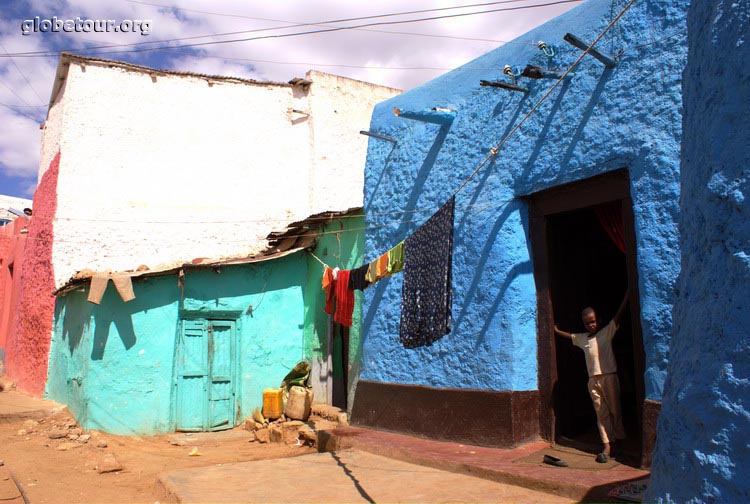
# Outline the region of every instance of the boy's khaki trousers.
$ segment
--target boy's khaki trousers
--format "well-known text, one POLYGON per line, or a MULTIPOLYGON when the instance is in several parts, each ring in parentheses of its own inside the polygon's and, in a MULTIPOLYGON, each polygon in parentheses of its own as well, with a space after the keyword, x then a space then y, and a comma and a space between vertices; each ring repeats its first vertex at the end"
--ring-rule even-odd
POLYGON ((589 391, 596 413, 599 432, 603 443, 610 443, 611 441, 625 438, 625 433, 622 421, 620 399, 620 388, 617 373, 609 373, 589 377, 588 386, 589 391))

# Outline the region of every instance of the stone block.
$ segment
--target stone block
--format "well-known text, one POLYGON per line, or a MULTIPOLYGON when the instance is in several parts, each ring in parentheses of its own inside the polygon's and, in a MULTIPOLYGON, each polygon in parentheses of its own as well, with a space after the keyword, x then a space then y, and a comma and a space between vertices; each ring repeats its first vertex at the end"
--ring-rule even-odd
POLYGON ((270 435, 269 428, 264 428, 257 431, 256 430, 255 436, 256 434, 256 440, 261 443, 266 443, 270 442, 270 435))
POLYGON ((56 450, 62 451, 66 451, 82 447, 82 444, 75 442, 64 442, 57 446, 56 450))
POLYGON ((288 444, 296 444, 299 436, 299 431, 304 427, 309 428, 304 422, 298 421, 289 421, 287 422, 272 424, 269 428, 271 442, 276 442, 288 444))
POLYGON ((0 392, 7 391, 11 390, 15 388, 15 383, 11 380, 8 378, 4 377, 0 377, 0 392))
POLYGON ((52 429, 48 434, 49 439, 58 439, 65 438, 68 434, 67 430, 59 429, 52 429))
POLYGON ((342 410, 339 408, 325 404, 314 404, 311 410, 312 414, 319 417, 336 422, 342 410))
POLYGON ((23 426, 26 431, 30 433, 36 431, 38 426, 40 422, 30 419, 23 422, 23 426))
POLYGON ((99 474, 118 471, 123 470, 122 466, 112 453, 107 453, 100 459, 98 463, 96 469, 99 474))

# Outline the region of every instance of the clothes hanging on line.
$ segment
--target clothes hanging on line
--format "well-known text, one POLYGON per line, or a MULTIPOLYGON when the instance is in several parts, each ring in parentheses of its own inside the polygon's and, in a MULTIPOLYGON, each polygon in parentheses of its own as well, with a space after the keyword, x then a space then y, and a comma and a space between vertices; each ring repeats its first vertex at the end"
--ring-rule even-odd
POLYGON ((354 305, 354 292, 349 287, 350 270, 340 270, 337 275, 335 291, 336 303, 336 307, 334 315, 334 321, 347 327, 351 327, 352 323, 352 316, 354 305))
POLYGON ((452 197, 425 223, 403 242, 403 272, 401 318, 399 339, 406 348, 412 348, 428 345, 450 332, 452 317, 452 249, 455 197, 452 197))
POLYGON ((91 278, 89 292, 87 299, 91 303, 99 305, 101 302, 110 279, 111 279, 118 293, 123 301, 127 302, 135 299, 132 283, 131 275, 127 273, 97 273, 91 278))
POLYGON ((354 290, 363 290, 368 287, 371 283, 366 280, 366 275, 369 268, 369 264, 365 264, 357 268, 350 271, 349 285, 349 289, 354 290))
POLYGON ((329 267, 325 265, 322 280, 322 287, 326 294, 324 311, 329 314, 333 314, 335 305, 335 280, 333 276, 333 270, 329 267))
POLYGON ((377 259, 376 272, 377 278, 381 279, 389 276, 388 269, 387 269, 389 258, 389 252, 385 252, 377 259))
POLYGON ((390 275, 402 271, 404 267, 404 242, 402 241, 391 249, 388 253, 387 273, 390 275))

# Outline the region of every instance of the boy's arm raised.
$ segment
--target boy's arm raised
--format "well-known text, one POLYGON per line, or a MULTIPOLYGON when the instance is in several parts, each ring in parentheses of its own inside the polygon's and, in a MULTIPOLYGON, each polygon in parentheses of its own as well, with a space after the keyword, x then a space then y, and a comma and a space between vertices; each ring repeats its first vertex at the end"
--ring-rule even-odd
POLYGON ((556 324, 555 323, 554 328, 555 333, 559 335, 568 339, 572 340, 572 334, 561 330, 558 328, 556 324))
POLYGON ((624 295, 623 299, 616 313, 613 318, 614 323, 619 326, 620 320, 623 314, 629 298, 629 288, 627 288, 624 295))

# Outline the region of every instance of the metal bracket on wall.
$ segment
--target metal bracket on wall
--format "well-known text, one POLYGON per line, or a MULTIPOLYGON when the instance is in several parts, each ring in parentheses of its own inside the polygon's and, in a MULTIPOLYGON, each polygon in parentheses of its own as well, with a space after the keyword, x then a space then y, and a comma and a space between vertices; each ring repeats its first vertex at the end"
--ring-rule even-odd
POLYGON ((589 51, 587 53, 602 63, 608 68, 614 67, 616 63, 616 57, 603 52, 596 49, 570 33, 567 33, 563 38, 566 42, 583 51, 589 51))
POLYGON ((568 72, 566 75, 563 71, 545 69, 537 67, 528 64, 520 75, 524 77, 534 79, 559 79, 564 77, 567 80, 571 78, 575 75, 573 72, 568 72))
POLYGON ((501 81, 492 81, 480 80, 480 85, 483 86, 495 87, 513 91, 516 91, 525 93, 529 92, 528 88, 514 84, 509 83, 501 81))
POLYGON ((382 134, 374 132, 372 132, 364 130, 360 130, 360 134, 383 140, 394 143, 398 142, 395 138, 382 134))
POLYGON ((397 107, 394 107, 394 115, 398 117, 446 126, 450 126, 456 116, 456 112, 447 108, 435 107, 425 110, 403 110, 397 107))

